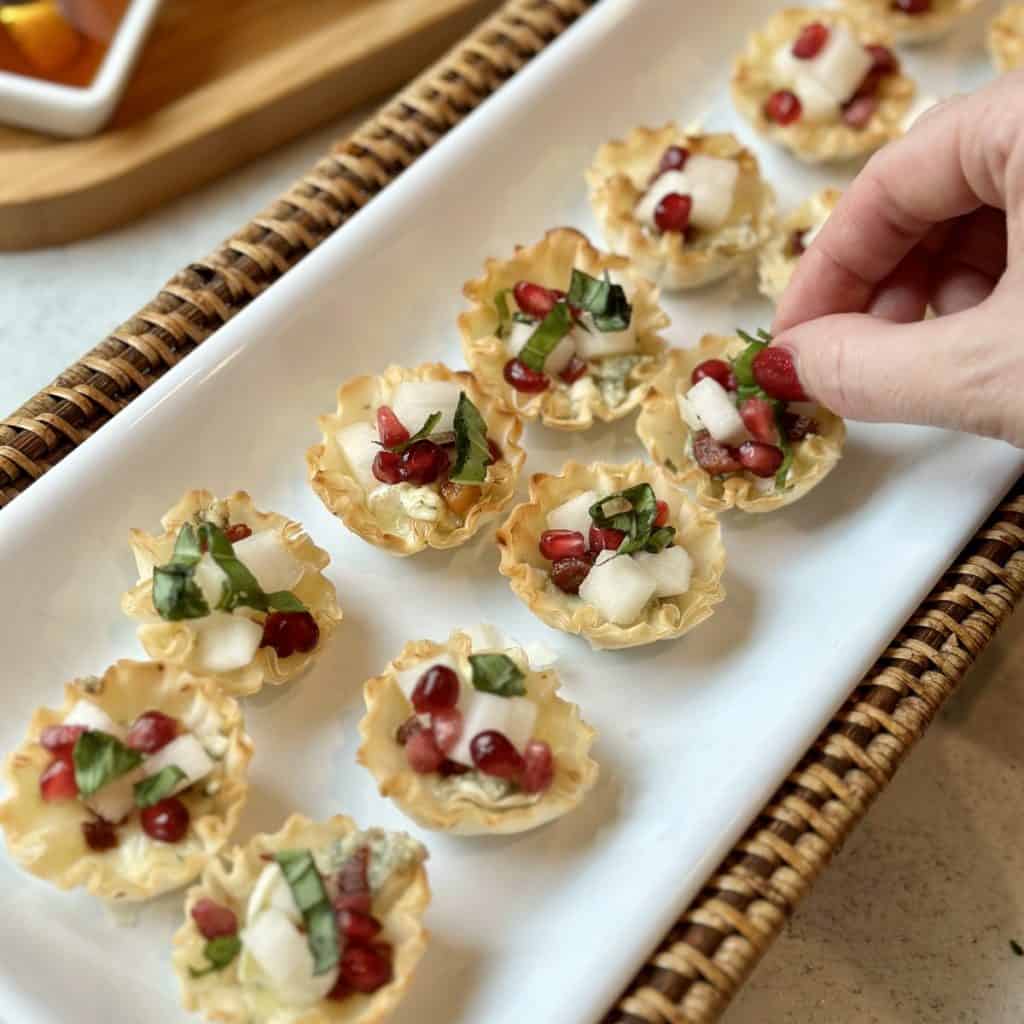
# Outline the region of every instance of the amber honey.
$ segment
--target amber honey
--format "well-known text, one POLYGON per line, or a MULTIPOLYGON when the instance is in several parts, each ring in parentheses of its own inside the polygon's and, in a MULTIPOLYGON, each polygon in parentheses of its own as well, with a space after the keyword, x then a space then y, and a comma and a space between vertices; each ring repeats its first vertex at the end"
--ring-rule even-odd
POLYGON ((66 85, 83 87, 92 83, 130 0, 0 0, 0 70, 66 85))

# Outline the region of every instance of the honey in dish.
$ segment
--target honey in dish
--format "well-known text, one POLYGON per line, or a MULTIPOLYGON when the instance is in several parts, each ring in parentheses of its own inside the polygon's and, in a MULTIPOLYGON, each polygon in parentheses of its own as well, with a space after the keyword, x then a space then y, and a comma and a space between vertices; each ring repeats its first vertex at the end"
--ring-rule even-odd
POLYGON ((0 0, 0 70, 70 86, 85 87, 92 82, 130 0, 0 0))

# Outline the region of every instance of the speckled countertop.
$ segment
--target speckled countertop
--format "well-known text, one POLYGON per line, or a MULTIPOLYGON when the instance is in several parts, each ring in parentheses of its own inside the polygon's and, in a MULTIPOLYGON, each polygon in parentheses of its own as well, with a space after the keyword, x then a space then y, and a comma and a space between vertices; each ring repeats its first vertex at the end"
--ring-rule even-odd
MULTIPOLYGON (((726 1015, 726 1024, 1024 1024, 1024 957, 1013 954, 1011 939, 1024 942, 1024 612, 1007 626, 818 885, 726 1015)), ((214 246, 285 188, 359 118, 357 113, 119 231, 62 249, 0 256, 0 414, 10 411, 150 298, 176 269, 214 246)))

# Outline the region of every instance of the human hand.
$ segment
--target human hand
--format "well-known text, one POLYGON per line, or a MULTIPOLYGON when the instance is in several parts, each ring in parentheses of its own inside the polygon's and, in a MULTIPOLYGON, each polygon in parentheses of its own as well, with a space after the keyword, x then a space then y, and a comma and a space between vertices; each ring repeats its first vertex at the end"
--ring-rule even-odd
POLYGON ((1006 75, 976 93, 951 99, 927 112, 906 136, 876 153, 850 187, 801 261, 780 303, 773 326, 775 344, 791 352, 804 390, 840 415, 862 420, 932 424, 1000 438, 1024 446, 1024 72, 1006 75), (930 304, 937 318, 921 320, 930 304))

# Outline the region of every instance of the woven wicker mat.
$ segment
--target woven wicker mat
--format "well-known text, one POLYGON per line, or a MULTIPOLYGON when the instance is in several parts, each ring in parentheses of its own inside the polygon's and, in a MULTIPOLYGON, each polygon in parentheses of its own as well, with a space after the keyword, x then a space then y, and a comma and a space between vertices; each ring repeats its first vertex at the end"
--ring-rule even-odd
MULTIPOLYGON (((725 860, 605 1018, 604 1024, 704 1024, 718 1017, 807 890, 873 801, 1020 597, 1024 586, 1024 487, 1019 483, 914 615, 725 860)), ((7 504, 320 243, 590 7, 597 0, 513 0, 327 156, 283 196, 209 256, 178 272, 151 303, 0 424, 0 507, 7 504)))

